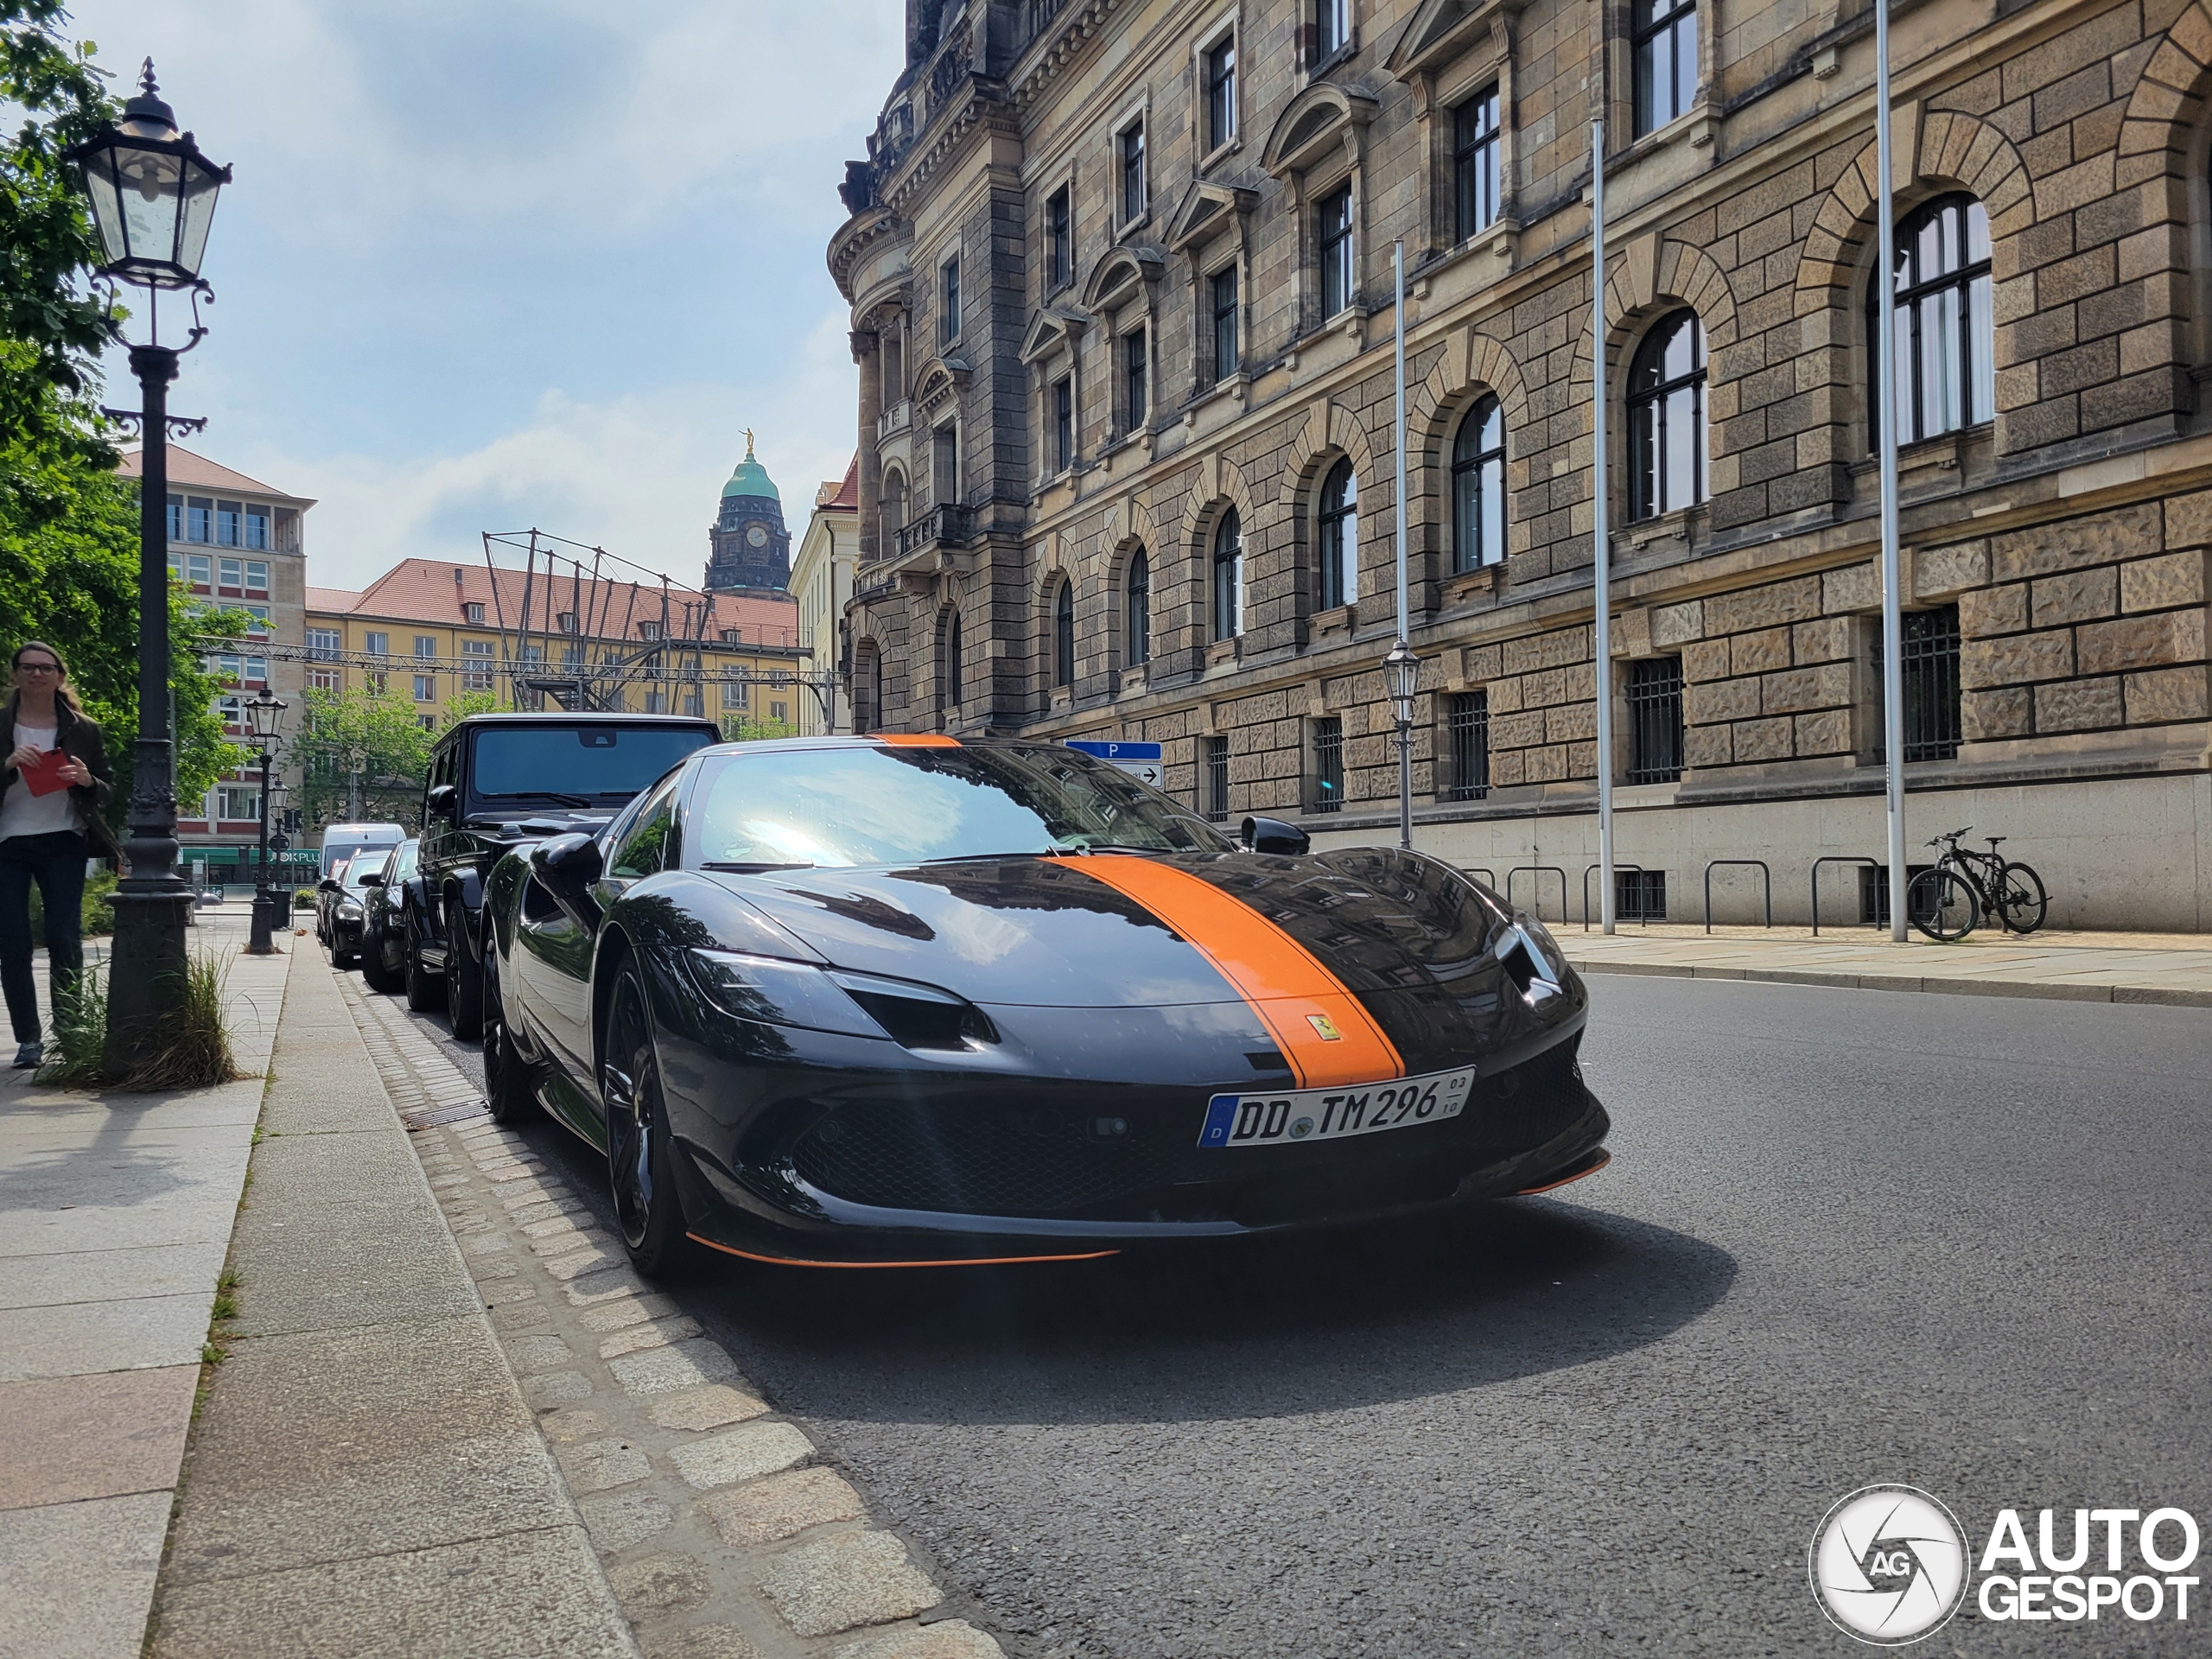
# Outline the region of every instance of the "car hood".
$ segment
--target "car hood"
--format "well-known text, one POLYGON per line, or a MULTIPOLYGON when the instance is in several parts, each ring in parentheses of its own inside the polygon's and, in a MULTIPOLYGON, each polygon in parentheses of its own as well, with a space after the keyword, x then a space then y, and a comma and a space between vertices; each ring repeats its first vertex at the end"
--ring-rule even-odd
MULTIPOLYGON (((932 982, 982 1004, 1077 1007, 1151 1007, 1240 1001, 1204 949, 1163 915, 1102 877, 1124 855, 1096 858, 1013 857, 863 870, 831 868, 713 877, 842 968, 932 982)), ((1447 987, 1496 968, 1488 948, 1502 918, 1461 874, 1440 862, 1393 849, 1357 849, 1318 855, 1189 854, 1152 857, 1221 891, 1292 936, 1362 1000, 1447 987)))

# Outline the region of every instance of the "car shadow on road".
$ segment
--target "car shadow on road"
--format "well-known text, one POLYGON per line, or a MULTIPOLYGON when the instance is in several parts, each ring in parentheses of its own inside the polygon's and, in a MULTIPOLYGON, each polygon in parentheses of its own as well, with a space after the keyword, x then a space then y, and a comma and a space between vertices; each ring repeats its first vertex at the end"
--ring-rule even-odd
POLYGON ((1562 1201, 1522 1198, 1454 1215, 1081 1263, 1011 1268, 853 1272, 706 1266, 677 1293, 784 1410, 831 1418, 970 1423, 1198 1421, 1296 1414, 1465 1389, 1585 1364, 1655 1342, 1697 1319, 1726 1294, 1738 1269, 1727 1251, 1682 1233, 1562 1201))

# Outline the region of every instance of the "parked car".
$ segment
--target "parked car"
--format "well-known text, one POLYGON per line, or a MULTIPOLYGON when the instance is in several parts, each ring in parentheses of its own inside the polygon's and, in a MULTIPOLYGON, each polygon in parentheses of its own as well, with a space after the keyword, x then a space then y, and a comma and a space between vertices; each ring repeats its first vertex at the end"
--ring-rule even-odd
POLYGON ((486 890, 485 1085, 495 1117, 545 1109, 607 1156, 617 1220, 634 1265, 663 1274, 696 1242, 746 1258, 798 1264, 1049 1260, 1397 1213, 1557 1186, 1603 1166, 1608 1114, 1585 1086, 1577 1056, 1588 998, 1548 931, 1454 867, 1408 851, 1362 847, 1316 855, 1294 825, 1248 817, 1239 841, 1105 761, 1045 743, 885 737, 721 745, 690 756, 600 832, 556 836, 500 858, 486 890))
POLYGON ((419 838, 410 838, 392 851, 387 868, 366 880, 360 950, 363 979, 371 989, 386 995, 402 989, 406 977, 405 936, 402 918, 404 904, 410 900, 418 907, 423 902, 419 863, 419 838))
POLYGON ((718 740, 719 729, 703 718, 582 713, 480 715, 459 721, 439 738, 426 780, 419 858, 423 897, 402 906, 410 1007, 425 1008, 443 995, 454 1035, 468 1039, 481 1033, 482 1006, 481 880, 503 853, 513 846, 582 829, 595 830, 683 757, 718 740))
POLYGON ((327 944, 334 966, 342 969, 352 966, 359 957, 367 896, 391 858, 391 849, 371 849, 357 855, 346 864, 343 876, 334 877, 322 884, 329 899, 327 944))
POLYGON ((319 880, 335 874, 337 866, 350 861, 357 853, 371 849, 388 850, 406 838, 405 827, 395 823, 343 823, 327 826, 319 855, 319 880))
POLYGON ((351 861, 349 858, 339 861, 328 874, 321 879, 317 884, 315 931, 317 943, 327 949, 331 943, 331 921, 334 910, 343 890, 343 882, 351 861))

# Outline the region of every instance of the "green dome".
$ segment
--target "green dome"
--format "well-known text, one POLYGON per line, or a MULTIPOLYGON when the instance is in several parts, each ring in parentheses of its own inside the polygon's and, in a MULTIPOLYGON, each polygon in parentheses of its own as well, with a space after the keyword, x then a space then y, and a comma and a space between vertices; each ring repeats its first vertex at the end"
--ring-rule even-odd
POLYGON ((765 498, 780 502, 779 493, 764 468, 754 457, 752 435, 748 429, 747 453, 721 491, 721 498, 745 497, 765 498))

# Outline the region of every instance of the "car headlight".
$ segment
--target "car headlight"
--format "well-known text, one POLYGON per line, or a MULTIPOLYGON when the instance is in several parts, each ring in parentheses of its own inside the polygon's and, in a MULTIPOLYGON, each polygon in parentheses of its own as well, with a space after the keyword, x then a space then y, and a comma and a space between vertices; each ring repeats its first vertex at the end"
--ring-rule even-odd
POLYGON ((1517 918, 1518 924, 1538 948, 1551 978, 1556 982, 1563 980, 1566 966, 1563 949, 1544 924, 1535 917, 1523 914, 1517 918))
POLYGON ((337 913, 341 919, 358 920, 362 918, 364 912, 361 906, 357 902, 346 901, 339 905, 337 913))
POLYGON ((711 1001, 734 1016, 769 1023, 895 1041, 910 1049, 964 1049, 970 1041, 996 1041, 996 1035, 986 1015, 963 999, 933 987, 737 952, 695 949, 688 952, 695 980, 711 1001))

